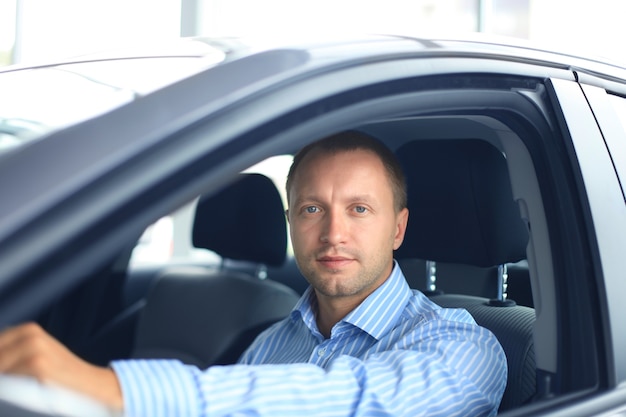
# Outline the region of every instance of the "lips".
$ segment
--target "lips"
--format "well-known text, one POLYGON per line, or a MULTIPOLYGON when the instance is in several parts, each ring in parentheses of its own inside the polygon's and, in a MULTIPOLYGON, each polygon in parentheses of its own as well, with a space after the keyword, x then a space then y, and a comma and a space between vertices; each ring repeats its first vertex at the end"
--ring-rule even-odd
POLYGON ((323 256, 318 258, 317 257, 317 262, 327 268, 332 269, 338 269, 346 266, 355 261, 354 259, 346 257, 340 256, 323 256))

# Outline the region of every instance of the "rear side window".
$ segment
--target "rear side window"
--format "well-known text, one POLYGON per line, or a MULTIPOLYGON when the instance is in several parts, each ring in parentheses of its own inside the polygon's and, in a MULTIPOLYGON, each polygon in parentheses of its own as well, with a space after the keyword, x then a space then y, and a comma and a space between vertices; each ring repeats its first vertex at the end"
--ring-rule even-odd
POLYGON ((621 122, 622 127, 624 130, 624 137, 626 141, 626 98, 618 96, 613 95, 609 95, 609 99, 615 110, 621 122))
POLYGON ((612 136, 605 138, 608 147, 614 162, 615 168, 620 179, 623 195, 626 201, 626 97, 610 94, 609 94, 607 96, 610 104, 613 108, 621 126, 621 132, 618 126, 615 130, 618 131, 614 138, 612 136))

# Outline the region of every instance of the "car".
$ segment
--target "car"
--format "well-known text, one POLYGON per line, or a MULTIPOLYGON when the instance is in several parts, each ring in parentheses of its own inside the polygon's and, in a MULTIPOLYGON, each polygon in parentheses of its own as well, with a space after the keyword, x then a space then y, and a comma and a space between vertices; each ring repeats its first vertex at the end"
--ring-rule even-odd
MULTIPOLYGON (((508 416, 617 416, 626 414, 626 333, 621 322, 626 315, 626 262, 626 69, 614 63, 492 38, 420 38, 367 35, 274 44, 259 39, 189 38, 167 45, 84 56, 65 61, 0 69, 0 327, 35 321, 86 360, 101 364, 120 358, 172 357, 200 366, 233 363, 258 332, 287 315, 307 284, 299 273, 289 247, 282 183, 292 157, 305 144, 337 132, 354 129, 378 138, 400 157, 408 180, 410 217, 405 241, 395 255, 410 283, 442 306, 465 308, 497 336, 508 358, 509 378, 499 412, 508 416), (160 250, 141 250, 162 219, 167 219, 166 242, 149 242, 160 250)), ((0 415, 109 415, 107 410, 75 393, 25 378, 4 376, 0 380, 0 415)))

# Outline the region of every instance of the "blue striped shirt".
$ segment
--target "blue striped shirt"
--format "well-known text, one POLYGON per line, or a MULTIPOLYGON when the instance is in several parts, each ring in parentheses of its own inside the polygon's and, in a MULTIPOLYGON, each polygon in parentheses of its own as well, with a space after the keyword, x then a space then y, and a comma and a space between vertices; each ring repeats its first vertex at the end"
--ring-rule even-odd
POLYGON ((126 416, 273 416, 456 416, 495 415, 506 384, 507 370, 504 352, 491 332, 477 325, 465 310, 440 308, 418 291, 409 288, 397 263, 389 278, 360 305, 332 328, 330 339, 325 339, 318 330, 315 319, 316 299, 311 287, 306 291, 289 316, 260 335, 243 355, 238 365, 214 366, 204 370, 174 360, 141 360, 119 361, 111 363, 122 386, 126 416))

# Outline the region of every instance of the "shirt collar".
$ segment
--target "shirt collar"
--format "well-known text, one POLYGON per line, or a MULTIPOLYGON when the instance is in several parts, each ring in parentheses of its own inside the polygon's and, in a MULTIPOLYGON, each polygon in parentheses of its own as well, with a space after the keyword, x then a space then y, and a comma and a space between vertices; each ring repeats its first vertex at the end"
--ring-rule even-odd
POLYGON ((301 319, 311 332, 322 337, 317 327, 315 316, 315 312, 317 309, 317 300, 313 288, 309 285, 294 307, 291 313, 291 319, 294 321, 301 319))
MULTIPOLYGON (((384 283, 371 294, 358 306, 347 315, 341 322, 350 324, 366 332, 378 340, 393 327, 405 308, 410 297, 411 291, 401 270, 394 259, 394 266, 390 275, 384 283)), ((291 314, 292 321, 300 317, 310 330, 314 333, 319 334, 315 318, 315 312, 317 308, 317 301, 314 290, 309 286, 295 306, 291 314)))

